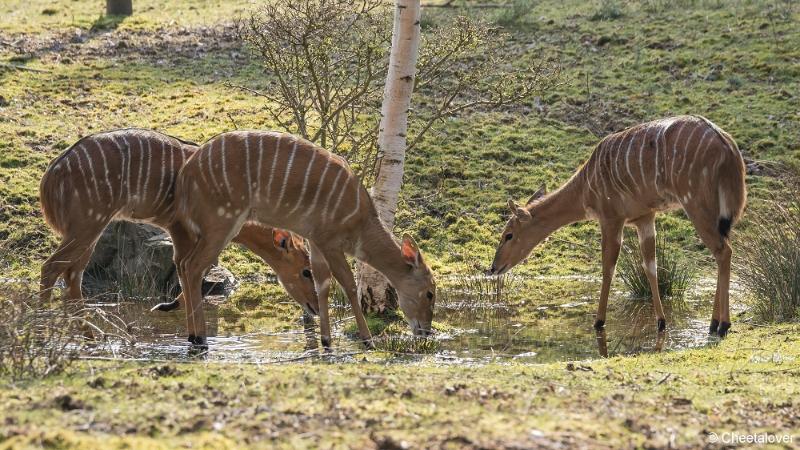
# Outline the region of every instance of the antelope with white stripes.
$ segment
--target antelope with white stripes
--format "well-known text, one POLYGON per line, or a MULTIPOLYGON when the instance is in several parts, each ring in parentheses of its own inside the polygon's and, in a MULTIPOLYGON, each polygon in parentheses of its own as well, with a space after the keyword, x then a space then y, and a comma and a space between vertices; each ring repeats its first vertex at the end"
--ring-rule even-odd
POLYGON ((413 240, 407 234, 399 245, 381 222, 368 193, 343 159, 301 138, 286 133, 251 131, 237 131, 219 135, 206 142, 181 170, 176 189, 178 203, 176 219, 189 231, 190 244, 184 249, 176 248, 175 261, 186 298, 187 325, 190 342, 205 346, 206 326, 202 310, 199 306, 201 275, 248 219, 289 230, 307 238, 310 243, 312 272, 317 286, 321 333, 324 347, 330 345, 330 329, 327 298, 329 286, 324 275, 331 271, 348 297, 357 322, 360 337, 369 345, 371 336, 356 296, 356 285, 345 254, 350 254, 384 274, 399 293, 399 304, 415 335, 426 335, 430 332, 435 292, 433 276, 413 240))
POLYGON ((679 116, 637 125, 604 138, 598 145, 587 162, 558 190, 548 195, 543 188, 536 192, 525 205, 520 207, 510 200, 509 205, 512 215, 502 234, 490 272, 496 274, 503 274, 524 259, 532 249, 554 231, 568 224, 588 219, 600 221, 603 277, 595 328, 603 329, 609 293, 622 240, 624 224, 633 225, 637 231, 659 330, 664 331, 666 322, 658 290, 655 250, 655 213, 681 207, 694 225, 699 236, 712 253, 718 265, 718 276, 710 332, 725 337, 730 327, 729 294, 731 251, 729 236, 731 227, 741 217, 746 201, 745 170, 743 159, 732 137, 705 118, 697 116, 679 116))
MULTIPOLYGON (((82 138, 52 162, 43 176, 40 186, 40 197, 43 214, 48 224, 63 238, 57 250, 42 266, 41 279, 42 298, 47 298, 59 276, 63 275, 68 287, 67 294, 72 299, 82 299, 81 286, 83 271, 101 234, 110 221, 119 219, 150 223, 168 231, 177 247, 186 240, 185 231, 174 222, 174 185, 180 168, 198 148, 195 144, 153 131, 140 129, 126 129, 95 134, 82 138)), ((282 230, 274 230, 255 223, 247 223, 233 240, 252 250, 274 269, 279 280, 295 300, 310 314, 316 314, 318 306, 308 254, 302 239, 282 230)), ((166 312, 180 306, 177 298, 174 302, 159 305, 155 308, 166 312)))

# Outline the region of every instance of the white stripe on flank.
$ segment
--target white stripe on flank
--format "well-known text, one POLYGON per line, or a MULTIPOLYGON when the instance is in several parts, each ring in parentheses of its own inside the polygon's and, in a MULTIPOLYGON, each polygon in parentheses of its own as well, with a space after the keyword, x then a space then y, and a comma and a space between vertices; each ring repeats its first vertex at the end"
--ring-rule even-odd
POLYGON ((257 180, 256 185, 256 198, 260 200, 261 194, 261 177, 262 169, 263 147, 263 134, 258 134, 258 157, 256 171, 257 180))
POLYGON ((644 151, 647 141, 647 136, 650 129, 649 125, 644 128, 644 134, 641 145, 639 149, 639 159, 640 171, 642 178, 642 185, 643 187, 647 185, 647 181, 645 176, 643 164, 643 155, 644 151))
POLYGON ((127 158, 126 178, 125 187, 126 185, 126 202, 130 202, 130 195, 131 191, 130 186, 130 173, 132 156, 131 153, 131 147, 126 138, 122 135, 123 142, 125 143, 125 147, 127 158))
MULTIPOLYGON (((660 122, 661 128, 657 134, 655 142, 656 147, 655 164, 655 174, 654 183, 657 195, 661 196, 659 185, 659 180, 661 176, 660 158, 661 154, 659 143, 659 141, 663 141, 664 155, 667 151, 666 144, 666 134, 675 120, 669 120, 660 122)), ((667 164, 665 160, 663 164, 667 164)))
POLYGON ((360 184, 356 183, 355 189, 355 193, 356 199, 355 206, 352 212, 342 219, 341 223, 343 224, 347 223, 348 220, 359 212, 360 208, 360 184))
POLYGON ((334 192, 335 191, 341 176, 346 171, 343 169, 341 167, 328 194, 323 211, 321 213, 318 217, 324 220, 327 214, 328 208, 334 192))
POLYGON ((318 181, 317 188, 313 199, 311 204, 309 208, 307 208, 304 214, 305 217, 309 216, 314 210, 316 206, 321 190, 321 189, 324 184, 324 180, 327 172, 330 166, 331 160, 330 158, 327 158, 325 166, 321 175, 318 181))
POLYGON ((660 147, 659 145, 661 137, 666 129, 662 123, 659 123, 659 127, 656 132, 656 135, 654 141, 655 150, 654 163, 654 176, 653 180, 656 193, 657 197, 661 197, 658 181, 659 181, 659 159, 660 147))
POLYGON ((82 165, 80 155, 77 150, 83 148, 81 144, 77 148, 75 153, 74 153, 77 159, 78 166, 79 172, 80 170, 82 180, 83 180, 86 191, 87 197, 91 201, 91 191, 89 186, 87 177, 82 165))
POLYGON ((678 175, 682 174, 683 169, 689 154, 688 150, 690 145, 691 145, 692 139, 696 132, 699 127, 695 126, 687 139, 683 149, 683 156, 680 167, 676 173, 678 175))
POLYGON ((634 193, 633 190, 635 189, 637 194, 639 190, 638 185, 635 180, 630 167, 630 161, 629 161, 631 149, 636 137, 639 131, 638 129, 637 132, 633 133, 630 138, 628 146, 626 152, 625 161, 626 169, 630 179, 631 192, 634 193))
POLYGON ((82 146, 80 148, 82 151, 88 162, 89 170, 93 184, 96 197, 97 197, 98 202, 102 202, 99 191, 99 186, 98 186, 96 174, 94 170, 92 161, 90 157, 86 148, 82 146))
POLYGON ((605 157, 608 161, 606 174, 604 178, 607 178, 613 192, 619 192, 619 187, 614 179, 613 156, 615 145, 618 145, 620 140, 620 135, 616 134, 609 139, 609 143, 605 151, 606 157, 605 157), (612 143, 611 139, 615 139, 612 143))
MULTIPOLYGON (((687 174, 691 176, 693 168, 698 157, 701 151, 702 146, 706 139, 706 137, 711 130, 707 129, 705 132, 698 145, 691 163, 688 170, 687 174)), ((712 138, 709 142, 705 149, 702 150, 704 152, 706 151, 713 141, 713 136, 716 136, 716 134, 712 132, 712 138)))
POLYGON ((278 154, 280 149, 280 144, 283 136, 282 134, 278 136, 275 146, 275 150, 273 153, 273 160, 270 172, 270 176, 266 192, 267 199, 271 199, 271 188, 275 173, 278 158, 278 154))
POLYGON ((153 212, 157 212, 163 203, 167 195, 167 193, 164 188, 164 184, 166 176, 166 158, 171 160, 171 155, 168 155, 166 149, 166 142, 160 138, 161 146, 160 159, 159 157, 161 171, 160 172, 160 178, 158 191, 156 197, 154 201, 154 205, 153 212))
POLYGON ((627 188, 621 177, 619 170, 619 156, 621 153, 621 148, 625 141, 625 135, 621 134, 611 155, 610 154, 611 178, 615 188, 620 194, 627 193, 633 196, 633 195, 627 188))
POLYGON ((148 202, 147 192, 149 183, 150 176, 152 171, 152 148, 151 144, 152 140, 148 138, 147 141, 147 161, 146 166, 147 170, 143 185, 142 196, 142 201, 148 202))
POLYGON ((675 163, 677 155, 677 146, 684 129, 687 122, 685 121, 686 120, 682 121, 674 140, 673 145, 673 151, 671 164, 670 171, 670 182, 674 184, 675 168, 675 163))
POLYGON ((221 135, 221 159, 223 179, 226 189, 227 194, 230 198, 231 194, 231 190, 226 163, 225 134, 221 135))
POLYGON ((139 163, 139 172, 137 180, 137 191, 136 193, 137 197, 142 198, 141 194, 141 190, 138 186, 142 184, 144 177, 143 179, 144 159, 144 147, 140 136, 137 136, 137 141, 138 139, 140 149, 139 150, 139 156, 140 154, 139 163))
POLYGON ((348 184, 349 179, 350 178, 346 177, 342 188, 333 209, 330 214, 330 220, 333 220, 335 217, 344 195, 348 187, 349 183, 348 184))
POLYGON ((218 192, 219 188, 219 184, 216 178, 213 166, 212 155, 215 141, 210 144, 206 151, 207 160, 208 172, 212 181, 213 191, 218 192))
POLYGON ((620 143, 616 151, 615 160, 615 168, 618 180, 621 186, 623 187, 623 191, 632 197, 634 197, 634 193, 630 184, 624 180, 624 174, 621 167, 622 163, 620 161, 624 161, 623 152, 623 147, 625 147, 625 144, 630 142, 634 133, 629 131, 629 132, 625 134, 624 138, 620 140, 620 143))
POLYGON ((306 170, 304 176, 303 184, 301 190, 294 208, 287 213, 289 215, 293 214, 300 206, 302 202, 304 196, 306 192, 309 179, 310 172, 312 168, 315 158, 318 152, 314 149, 312 149, 312 154, 306 170))
POLYGON ((113 188, 110 182, 109 177, 109 172, 108 168, 107 159, 104 151, 99 142, 95 140, 95 143, 101 156, 103 162, 104 170, 104 176, 107 187, 109 191, 109 204, 113 201, 114 196, 113 192, 113 188))
POLYGON ((248 204, 252 204, 252 193, 251 178, 250 169, 251 171, 250 162, 250 145, 249 134, 244 134, 243 138, 245 145, 245 156, 246 162, 245 166, 246 176, 246 190, 248 197, 248 204))
POLYGON ((120 168, 120 175, 119 173, 120 183, 118 197, 118 202, 122 202, 122 195, 123 187, 122 174, 124 170, 125 166, 125 157, 122 148, 116 139, 112 134, 111 139, 114 144, 119 152, 121 161, 120 168))
POLYGON ((605 178, 602 173, 602 159, 604 156, 604 151, 607 151, 608 141, 606 141, 606 145, 602 146, 599 150, 598 156, 595 162, 595 180, 599 179, 602 183, 603 187, 603 198, 606 199, 610 198, 607 184, 605 178))
POLYGON ((591 182, 590 174, 586 167, 584 167, 583 173, 587 187, 588 187, 596 197, 599 197, 599 194, 592 185, 591 182))
POLYGON ((288 181, 291 171, 298 144, 298 139, 294 137, 294 142, 287 164, 285 171, 284 177, 278 199, 276 203, 277 207, 280 208, 282 207, 281 203, 283 199, 288 181))

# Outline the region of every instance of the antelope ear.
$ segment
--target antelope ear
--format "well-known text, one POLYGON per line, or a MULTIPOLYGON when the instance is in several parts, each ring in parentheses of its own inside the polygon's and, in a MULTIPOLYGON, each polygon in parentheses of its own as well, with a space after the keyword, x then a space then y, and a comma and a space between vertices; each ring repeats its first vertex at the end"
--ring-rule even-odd
POLYGON ((545 185, 542 185, 530 198, 527 203, 529 205, 537 200, 538 200, 546 195, 546 189, 545 185))
POLYGON ((514 214, 516 214, 518 209, 519 209, 516 204, 512 199, 509 199, 507 204, 510 211, 514 214))
POLYGON ((273 235, 273 242, 276 248, 288 251, 290 246, 292 245, 292 236, 288 231, 279 229, 273 229, 272 233, 273 235))
POLYGON ((305 249, 305 243, 304 239, 300 236, 292 233, 290 233, 292 237, 291 242, 293 247, 299 250, 308 252, 305 249))
POLYGON ((422 262, 422 257, 417 245, 412 237, 408 234, 404 234, 401 246, 401 253, 403 258, 406 263, 415 268, 419 267, 422 262))

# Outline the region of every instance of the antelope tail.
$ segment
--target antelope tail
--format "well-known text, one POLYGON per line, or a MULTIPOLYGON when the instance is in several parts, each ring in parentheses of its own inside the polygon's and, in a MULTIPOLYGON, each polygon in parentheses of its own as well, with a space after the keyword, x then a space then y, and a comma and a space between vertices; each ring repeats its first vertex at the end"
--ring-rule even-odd
POLYGON ((712 128, 728 149, 730 153, 726 153, 716 173, 717 180, 719 207, 718 230, 722 238, 728 238, 731 228, 739 219, 743 212, 746 201, 745 166, 738 146, 732 137, 709 120, 703 117, 698 116, 712 128))
POLYGON ((60 157, 56 159, 49 165, 42 178, 39 189, 41 209, 46 222, 59 236, 64 236, 66 230, 67 220, 64 216, 64 212, 70 210, 70 202, 73 197, 71 186, 68 186, 68 180, 63 172, 64 170, 60 163, 70 150, 66 150, 60 157))

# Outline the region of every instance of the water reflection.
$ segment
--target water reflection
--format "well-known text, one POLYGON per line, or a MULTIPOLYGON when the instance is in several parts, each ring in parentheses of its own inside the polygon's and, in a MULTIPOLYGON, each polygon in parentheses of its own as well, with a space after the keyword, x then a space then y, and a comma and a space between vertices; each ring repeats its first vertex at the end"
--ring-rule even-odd
MULTIPOLYGON (((611 300, 605 329, 597 333, 593 327, 597 280, 577 279, 540 282, 569 283, 570 298, 544 298, 529 294, 514 299, 471 298, 467 292, 460 298, 451 297, 437 308, 436 319, 447 328, 437 334, 440 344, 438 352, 431 357, 442 362, 509 360, 540 363, 556 361, 580 360, 705 346, 717 341, 707 336, 707 324, 711 311, 712 280, 698 288, 683 303, 665 304, 667 331, 659 333, 650 302, 626 298, 617 292, 611 300)), ((223 326, 217 307, 206 303, 205 309, 210 335, 208 342, 210 351, 200 356, 212 361, 236 361, 257 362, 297 360, 320 352, 314 319, 307 317, 283 324, 288 331, 243 333, 240 327, 223 326)), ((152 304, 140 301, 123 301, 114 303, 99 303, 104 308, 109 308, 133 326, 137 339, 136 347, 141 356, 151 358, 185 358, 198 356, 187 353, 189 346, 184 336, 185 324, 183 310, 166 313, 148 311, 152 304)), ((362 351, 361 345, 341 334, 347 319, 342 319, 335 328, 333 355, 348 355, 362 351)), ((344 317, 349 311, 333 311, 333 317, 344 317)))

